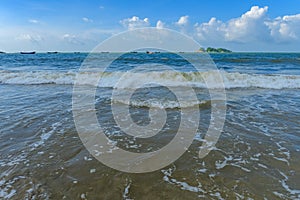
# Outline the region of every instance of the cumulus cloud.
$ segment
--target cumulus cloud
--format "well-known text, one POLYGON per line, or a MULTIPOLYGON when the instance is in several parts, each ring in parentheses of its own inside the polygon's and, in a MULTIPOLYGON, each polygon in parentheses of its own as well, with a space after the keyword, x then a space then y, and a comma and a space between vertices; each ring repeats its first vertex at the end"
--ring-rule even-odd
POLYGON ((161 20, 158 20, 156 24, 156 28, 159 29, 163 29, 165 25, 161 20))
POLYGON ((196 33, 200 40, 211 39, 217 39, 226 41, 239 42, 246 42, 258 40, 262 39, 263 40, 268 40, 270 34, 269 28, 266 26, 265 21, 268 20, 267 15, 268 7, 259 8, 258 6, 253 6, 251 9, 239 17, 232 19, 227 22, 223 22, 215 18, 211 18, 209 22, 195 25, 196 33))
POLYGON ((239 17, 230 20, 226 22, 220 21, 215 18, 211 18, 209 22, 200 24, 195 24, 195 30, 197 38, 203 41, 216 41, 239 42, 243 43, 256 42, 267 42, 280 43, 285 42, 300 41, 300 14, 292 15, 288 15, 271 19, 267 16, 268 8, 267 6, 263 7, 253 6, 251 9, 239 17))
POLYGON ((182 26, 187 25, 188 24, 188 20, 189 16, 187 15, 183 16, 182 15, 176 23, 177 25, 182 26))
POLYGON ((150 26, 150 23, 148 18, 140 19, 139 17, 135 16, 131 17, 133 18, 129 18, 121 20, 120 23, 125 27, 130 30, 132 30, 138 28, 146 27, 150 26))
POLYGON ((300 14, 296 14, 298 15, 289 15, 281 17, 277 17, 277 18, 273 20, 267 21, 265 23, 268 27, 270 29, 271 35, 275 40, 280 42, 285 41, 294 41, 300 38, 300 14))
POLYGON ((229 41, 237 41, 242 42, 246 40, 254 40, 259 38, 262 36, 267 35, 269 31, 268 30, 264 23, 266 19, 266 14, 268 10, 267 6, 260 8, 257 6, 253 6, 251 9, 240 17, 239 18, 230 20, 225 26, 225 39, 229 41))
MULTIPOLYGON (((179 30, 191 36, 204 46, 223 46, 235 50, 250 51, 248 50, 273 51, 299 51, 300 41, 300 14, 280 16, 275 18, 268 17, 268 7, 253 6, 239 16, 226 21, 213 17, 206 22, 197 22, 193 27, 188 15, 178 16, 178 20, 166 23, 163 19, 156 21, 152 26, 161 29, 168 27, 179 30)), ((100 39, 104 39, 109 36, 120 31, 118 28, 108 29, 97 28, 76 32, 76 35, 68 33, 62 34, 61 30, 54 30, 46 26, 42 29, 35 29, 39 27, 33 24, 46 24, 38 19, 27 19, 28 27, 22 27, 12 28, 8 26, 4 28, 0 33, 1 41, 1 45, 8 49, 17 49, 20 47, 30 49, 40 47, 45 49, 50 48, 65 49, 70 50, 75 48, 82 49, 92 48, 100 39)), ((151 25, 149 18, 141 18, 137 16, 121 20, 120 24, 130 30, 137 28, 148 27, 151 25)), ((91 22, 92 20, 85 16, 79 20, 83 22, 91 22)), ((153 37, 150 35, 142 35, 146 37, 153 37)))
POLYGON ((215 40, 224 40, 225 36, 225 24, 221 21, 213 17, 214 18, 211 18, 209 22, 200 24, 196 23, 195 25, 196 35, 200 40, 214 39, 215 40))
POLYGON ((81 19, 85 22, 90 23, 88 22, 92 22, 94 21, 86 17, 84 17, 81 19))
MULTIPOLYGON (((179 29, 187 34, 192 35, 201 42, 209 44, 209 43, 220 44, 218 43, 245 44, 260 44, 289 42, 296 41, 300 41, 300 14, 292 15, 287 15, 282 17, 278 17, 274 19, 269 18, 268 13, 268 6, 261 7, 257 6, 252 6, 250 9, 238 17, 231 19, 227 21, 223 21, 213 17, 208 22, 202 23, 197 23, 191 28, 188 15, 181 16, 177 21, 173 23, 173 28, 179 29)), ((148 18, 141 19, 134 15, 132 18, 125 19, 120 21, 123 26, 130 30, 137 28, 146 27, 151 26, 148 18)), ((160 20, 158 20, 155 27, 161 29, 167 25, 160 20)))

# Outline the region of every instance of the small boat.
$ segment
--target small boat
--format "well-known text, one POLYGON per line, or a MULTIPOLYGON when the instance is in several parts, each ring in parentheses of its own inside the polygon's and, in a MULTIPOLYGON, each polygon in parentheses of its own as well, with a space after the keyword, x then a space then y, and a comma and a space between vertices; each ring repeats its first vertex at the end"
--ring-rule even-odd
POLYGON ((47 52, 47 54, 57 54, 59 52, 55 51, 53 52, 47 52))
POLYGON ((37 52, 33 51, 31 52, 19 52, 22 54, 35 54, 37 52))
POLYGON ((5 54, 5 52, 1 51, 0 50, 0 54, 5 54))

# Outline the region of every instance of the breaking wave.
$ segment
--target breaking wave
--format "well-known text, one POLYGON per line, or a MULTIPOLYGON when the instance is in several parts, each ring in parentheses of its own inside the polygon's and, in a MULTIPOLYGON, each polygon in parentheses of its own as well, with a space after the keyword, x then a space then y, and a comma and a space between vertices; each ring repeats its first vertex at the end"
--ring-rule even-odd
POLYGON ((186 108, 199 106, 202 107, 209 107, 211 103, 210 101, 199 101, 195 102, 191 101, 184 101, 179 103, 178 101, 166 100, 162 100, 156 99, 158 100, 151 99, 147 99, 149 100, 130 100, 130 102, 126 101, 117 100, 113 100, 113 103, 118 104, 122 104, 129 105, 133 107, 139 107, 152 108, 167 109, 186 108))
MULTIPOLYGON (((100 87, 115 87, 116 84, 121 77, 126 74, 126 84, 123 86, 129 88, 133 85, 136 84, 137 80, 150 82, 154 80, 159 80, 160 83, 164 83, 164 86, 174 87, 179 86, 192 86, 202 88, 207 88, 203 77, 210 79, 217 79, 218 75, 216 71, 198 72, 187 72, 165 71, 159 72, 140 72, 136 73, 116 72, 80 72, 81 79, 75 83, 81 85, 90 85, 91 80, 95 80, 93 85, 96 85, 100 87), (100 76, 101 78, 100 84, 97 81, 100 76)), ((225 88, 229 89, 232 88, 265 88, 272 89, 295 88, 300 88, 300 76, 298 75, 251 74, 245 74, 236 72, 230 73, 223 71, 220 72, 223 78, 225 88)), ((73 71, 65 72, 40 71, 32 72, 15 72, 2 70, 0 73, 0 84, 12 84, 31 85, 46 84, 69 85, 74 85, 77 73, 73 71)), ((217 88, 220 84, 215 84, 217 88)))

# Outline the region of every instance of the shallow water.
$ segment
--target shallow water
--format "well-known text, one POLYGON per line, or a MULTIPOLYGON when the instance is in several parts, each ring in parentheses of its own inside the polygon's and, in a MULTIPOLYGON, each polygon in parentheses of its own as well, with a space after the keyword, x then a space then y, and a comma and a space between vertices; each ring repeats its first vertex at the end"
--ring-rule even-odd
MULTIPOLYGON (((300 114, 300 92, 297 79, 294 84, 282 80, 283 89, 262 81, 260 87, 247 86, 239 87, 227 87, 227 115, 223 131, 215 148, 205 158, 200 159, 198 155, 211 115, 211 106, 208 92, 203 88, 194 86, 199 102, 185 102, 192 109, 200 108, 199 129, 191 146, 178 160, 163 169, 143 174, 133 174, 121 172, 110 168, 96 160, 84 147, 75 128, 72 110, 72 82, 65 84, 31 84, 36 78, 25 80, 14 74, 23 83, 3 82, 0 86, 0 198, 7 199, 198 199, 295 199, 300 198, 300 128, 299 124, 300 114)), ((96 109, 99 122, 104 128, 107 136, 123 149, 134 152, 146 152, 158 150, 171 141, 177 131, 180 118, 180 109, 173 94, 163 87, 150 87, 142 89, 133 96, 130 103, 130 111, 133 121, 141 125, 149 124, 149 108, 167 109, 168 121, 159 135, 146 140, 142 140, 124 135, 115 124, 111 111, 111 103, 121 106, 125 102, 111 102, 112 87, 98 87, 96 95, 96 109)), ((239 73, 254 76, 258 74, 280 74, 275 70, 281 65, 287 65, 287 70, 281 74, 297 76, 300 70, 295 55, 273 55, 270 59, 269 55, 227 54, 225 55, 213 55, 219 68, 232 67, 226 73, 239 73), (251 56, 251 62, 247 60, 247 70, 243 71, 241 67, 245 62, 239 61, 251 56), (251 65, 253 73, 248 74, 251 65), (273 62, 275 58, 282 62, 273 62), (261 70, 267 64, 267 69, 261 70)), ((82 60, 74 61, 76 55, 69 55, 62 61, 63 55, 49 59, 47 55, 30 58, 35 65, 41 63, 40 59, 45 59, 47 64, 42 64, 46 69, 23 67, 31 63, 19 55, 7 55, 18 57, 20 63, 12 69, 8 65, 11 61, 1 61, 3 70, 0 74, 1 79, 9 73, 30 73, 35 70, 41 73, 56 73, 66 71, 74 74, 82 60), (62 65, 61 69, 53 69, 54 61, 62 65), (70 64, 71 59, 77 66, 70 64)), ((185 66, 177 63, 178 67, 185 66)))

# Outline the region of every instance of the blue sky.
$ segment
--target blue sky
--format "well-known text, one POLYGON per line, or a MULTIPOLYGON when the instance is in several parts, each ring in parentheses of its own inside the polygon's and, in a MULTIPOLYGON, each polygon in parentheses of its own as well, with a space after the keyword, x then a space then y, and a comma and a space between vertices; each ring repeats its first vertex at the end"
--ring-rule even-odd
POLYGON ((11 52, 25 50, 48 51, 90 51, 100 42, 114 34, 130 29, 145 27, 170 28, 184 33, 192 37, 205 47, 212 46, 229 48, 235 51, 300 51, 300 0, 279 1, 253 0, 240 0, 228 1, 222 0, 208 1, 192 0, 188 1, 170 0, 133 1, 101 0, 91 0, 87 1, 77 0, 62 0, 58 1, 48 0, 1 0, 0 5, 0 51, 6 51, 11 52))

